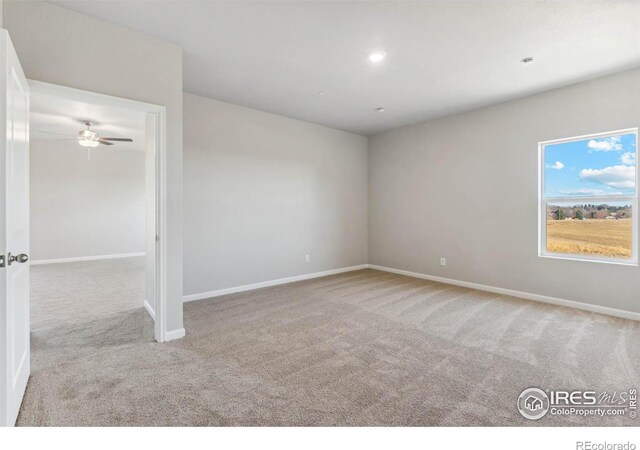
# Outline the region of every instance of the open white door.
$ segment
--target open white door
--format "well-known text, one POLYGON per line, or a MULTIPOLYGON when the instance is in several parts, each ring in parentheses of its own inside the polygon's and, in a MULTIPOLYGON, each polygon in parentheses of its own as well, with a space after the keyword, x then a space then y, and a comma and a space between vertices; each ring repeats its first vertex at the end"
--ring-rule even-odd
POLYGON ((30 373, 29 269, 28 261, 29 241, 29 88, 25 77, 7 31, 2 29, 0 35, 0 122, 0 267, 0 334, 0 426, 14 426, 17 417, 30 373))

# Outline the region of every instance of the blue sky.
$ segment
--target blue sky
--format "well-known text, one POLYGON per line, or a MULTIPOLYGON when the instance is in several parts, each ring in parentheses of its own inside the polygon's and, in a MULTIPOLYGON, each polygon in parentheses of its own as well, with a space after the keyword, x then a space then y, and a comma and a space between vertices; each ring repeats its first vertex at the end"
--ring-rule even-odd
POLYGON ((550 197, 570 196, 578 198, 611 195, 634 195, 635 191, 636 159, 636 134, 625 134, 617 136, 550 145, 545 146, 545 196, 550 197))

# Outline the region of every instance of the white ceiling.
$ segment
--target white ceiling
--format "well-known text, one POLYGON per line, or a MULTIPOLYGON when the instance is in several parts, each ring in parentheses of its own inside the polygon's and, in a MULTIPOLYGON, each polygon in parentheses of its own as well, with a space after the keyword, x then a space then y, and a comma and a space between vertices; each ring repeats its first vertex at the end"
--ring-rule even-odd
MULTIPOLYGON (((67 136, 71 138, 76 138, 80 130, 86 128, 82 121, 89 120, 95 124, 90 128, 102 137, 116 137, 133 138, 133 143, 118 142, 111 146, 100 145, 100 149, 133 151, 145 151, 145 116, 142 112, 118 108, 101 106, 73 101, 39 93, 32 93, 31 98, 30 123, 30 139, 38 141, 55 141, 63 139, 67 136)), ((84 149, 79 144, 69 141, 73 145, 77 145, 79 149, 84 149)))
POLYGON ((184 90, 193 93, 367 135, 409 124, 553 88, 640 65, 640 1, 555 1, 534 1, 323 2, 317 1, 279 2, 143 1, 54 1, 63 6, 176 44, 184 49, 184 90), (387 53, 384 62, 375 65, 367 60, 368 53, 379 49, 387 53), (532 64, 521 64, 520 59, 530 56, 536 58, 532 64), (382 105, 384 113, 374 111, 382 105))

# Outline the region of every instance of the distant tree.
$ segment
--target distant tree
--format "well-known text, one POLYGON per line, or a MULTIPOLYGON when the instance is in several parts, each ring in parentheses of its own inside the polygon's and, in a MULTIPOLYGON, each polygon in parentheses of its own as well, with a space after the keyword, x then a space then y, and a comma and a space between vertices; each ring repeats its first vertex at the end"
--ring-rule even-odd
POLYGON ((577 209, 575 212, 575 219, 579 220, 583 220, 584 219, 584 215, 581 209, 577 209))
POLYGON ((566 217, 564 210, 562 208, 558 208, 554 213, 554 216, 556 220, 564 220, 566 217))

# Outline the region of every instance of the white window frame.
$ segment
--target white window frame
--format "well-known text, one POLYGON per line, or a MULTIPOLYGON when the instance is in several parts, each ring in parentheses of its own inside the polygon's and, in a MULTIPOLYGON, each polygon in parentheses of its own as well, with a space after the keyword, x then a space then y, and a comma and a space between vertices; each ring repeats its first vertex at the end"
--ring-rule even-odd
POLYGON ((638 160, 638 127, 612 131, 539 142, 538 147, 539 177, 538 214, 539 218, 538 253, 539 257, 579 261, 638 266, 638 185, 640 181, 640 174, 638 160), (556 197, 545 197, 544 189, 545 185, 545 149, 547 145, 554 145, 591 139, 599 139, 631 133, 635 133, 636 139, 636 180, 635 193, 630 196, 605 196, 583 197, 570 196, 556 197), (582 203, 597 204, 613 202, 628 202, 632 207, 632 254, 630 259, 614 258, 600 256, 578 255, 548 252, 546 243, 547 239, 546 233, 547 217, 546 207, 547 203, 560 203, 564 202, 577 204, 582 203))

